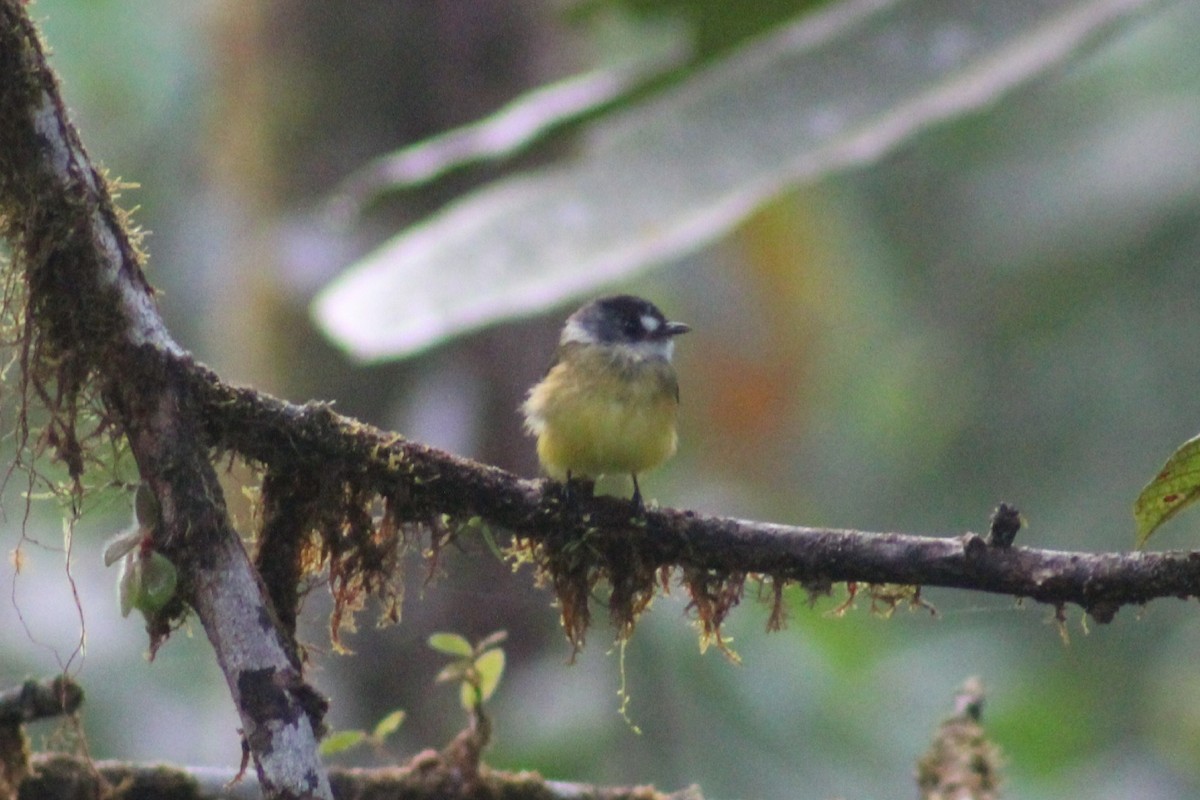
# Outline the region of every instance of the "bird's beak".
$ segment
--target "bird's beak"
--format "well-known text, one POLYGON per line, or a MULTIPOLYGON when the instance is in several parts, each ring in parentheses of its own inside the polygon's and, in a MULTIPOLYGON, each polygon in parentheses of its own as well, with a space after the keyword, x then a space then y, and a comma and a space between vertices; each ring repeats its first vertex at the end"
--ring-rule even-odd
POLYGON ((667 321, 665 328, 665 333, 669 336, 674 336, 689 332, 691 329, 689 325, 681 322, 667 321))

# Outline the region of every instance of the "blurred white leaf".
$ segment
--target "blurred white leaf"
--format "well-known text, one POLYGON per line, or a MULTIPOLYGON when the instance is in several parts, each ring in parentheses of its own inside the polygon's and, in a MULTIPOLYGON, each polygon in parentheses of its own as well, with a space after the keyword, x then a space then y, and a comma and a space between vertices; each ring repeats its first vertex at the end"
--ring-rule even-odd
POLYGON ((673 89, 592 127, 577 159, 557 167, 500 181, 465 197, 385 243, 325 289, 315 303, 315 316, 328 335, 358 359, 373 360, 405 356, 457 334, 515 315, 531 314, 687 253, 717 239, 761 205, 799 183, 871 161, 921 129, 992 102, 1008 90, 1048 72, 1161 0, 844 0, 755 41, 673 89))
POLYGON ((103 553, 103 559, 105 567, 109 567, 116 563, 140 545, 146 536, 146 531, 137 526, 133 526, 115 535, 106 541, 103 553))
POLYGON ((565 124, 613 105, 648 82, 682 65, 690 54, 683 32, 662 33, 638 39, 645 47, 622 58, 619 62, 531 90, 486 118, 424 140, 374 160, 348 178, 331 203, 336 218, 356 214, 380 192, 413 188, 435 181, 449 171, 477 163, 512 157, 565 124))

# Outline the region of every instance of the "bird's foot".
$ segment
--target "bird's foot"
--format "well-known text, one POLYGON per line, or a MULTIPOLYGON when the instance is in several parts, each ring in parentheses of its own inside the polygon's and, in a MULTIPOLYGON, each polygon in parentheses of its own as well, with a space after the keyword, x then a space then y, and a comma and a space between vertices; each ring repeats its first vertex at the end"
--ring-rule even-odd
POLYGON ((572 514, 577 514, 580 503, 591 499, 594 495, 595 484, 594 480, 580 477, 575 477, 568 471, 562 490, 564 507, 572 514))
POLYGON ((645 512, 645 508, 639 486, 636 474, 631 474, 633 482, 634 490, 632 498, 632 515, 636 517, 644 516, 645 512))

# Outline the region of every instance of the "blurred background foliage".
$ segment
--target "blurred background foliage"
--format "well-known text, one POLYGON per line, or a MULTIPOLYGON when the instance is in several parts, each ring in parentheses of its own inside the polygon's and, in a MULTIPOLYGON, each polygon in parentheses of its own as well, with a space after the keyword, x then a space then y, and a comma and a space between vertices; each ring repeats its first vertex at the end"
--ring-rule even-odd
MULTIPOLYGON (((1017 543, 1058 549, 1125 550, 1132 544, 1131 501, 1172 449, 1199 430, 1200 294, 1200 6, 1163 2, 1113 37, 1001 101, 920 134, 873 164, 795 188, 705 250, 621 284, 694 326, 678 354, 684 396, 680 457, 642 484, 662 504, 783 522, 948 535, 982 528, 998 500, 1016 503, 1030 522, 1017 543)), ((151 233, 149 272, 177 338, 225 377, 296 399, 335 399, 341 412, 530 476, 537 467, 514 408, 545 366, 567 307, 444 344, 408 361, 356 367, 318 335, 307 313, 314 292, 382 240, 484 180, 571 154, 564 139, 507 163, 475 168, 380 202, 345 231, 314 223, 335 187, 374 157, 490 113, 526 90, 598 65, 653 25, 687 33, 691 55, 673 79, 803 11, 804 3, 447 1, 333 4, 310 0, 39 0, 35 5, 90 154, 137 188, 124 194, 151 233)), ((506 628, 508 668, 494 702, 494 766, 538 769, 552 778, 674 787, 697 781, 711 797, 879 797, 908 795, 913 765, 965 676, 980 674, 989 692, 983 720, 1007 755, 1010 797, 1190 798, 1200 791, 1200 680, 1192 668, 1200 640, 1195 604, 1163 601, 1090 630, 1070 608, 1065 644, 1048 608, 993 597, 930 589, 925 597, 939 609, 874 617, 863 602, 840 618, 829 613, 844 595, 815 603, 797 592, 785 632, 765 636, 766 611, 748 598, 728 623, 742 666, 699 652, 680 597, 662 597, 639 627, 625 657, 636 736, 618 713, 619 663, 602 620, 574 666, 547 596, 480 547, 451 555, 434 583, 414 563, 403 623, 378 630, 366 611, 347 658, 329 652, 323 597, 308 597, 305 632, 317 685, 331 696, 334 727, 368 729, 389 709, 408 711, 392 747, 397 758, 446 742, 463 723, 456 693, 433 684, 442 661, 423 644, 431 631, 455 630, 472 639, 506 628)), ((234 766, 240 757, 235 718, 201 630, 180 632, 148 665, 140 626, 118 615, 114 573, 100 567, 102 539, 128 522, 125 496, 96 495, 71 547, 86 628, 86 657, 71 660, 89 689, 85 723, 92 755, 234 766)), ((10 486, 2 536, 26 560, 0 613, 2 683, 58 669, 81 638, 55 509, 38 505, 22 537, 22 502, 10 486)), ((1200 517, 1185 513, 1156 536, 1156 547, 1194 547, 1200 517)), ((236 469, 229 475, 231 501, 242 498, 236 469)), ((248 532, 250 508, 235 509, 248 532)))

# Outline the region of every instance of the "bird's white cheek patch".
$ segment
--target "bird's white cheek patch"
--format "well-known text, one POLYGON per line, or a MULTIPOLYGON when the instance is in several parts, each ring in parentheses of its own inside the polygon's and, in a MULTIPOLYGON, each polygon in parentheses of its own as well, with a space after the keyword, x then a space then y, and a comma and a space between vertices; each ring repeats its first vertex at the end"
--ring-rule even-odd
POLYGON ((644 330, 650 333, 654 333, 660 328, 661 324, 657 318, 651 315, 642 315, 640 318, 641 323, 644 330))
POLYGON ((656 339, 619 346, 624 357, 634 361, 653 360, 671 360, 674 348, 674 342, 670 339, 656 339))
POLYGON ((560 339, 561 343, 574 342, 586 344, 593 342, 595 337, 588 333, 578 321, 573 319, 569 319, 566 324, 562 332, 560 339))

